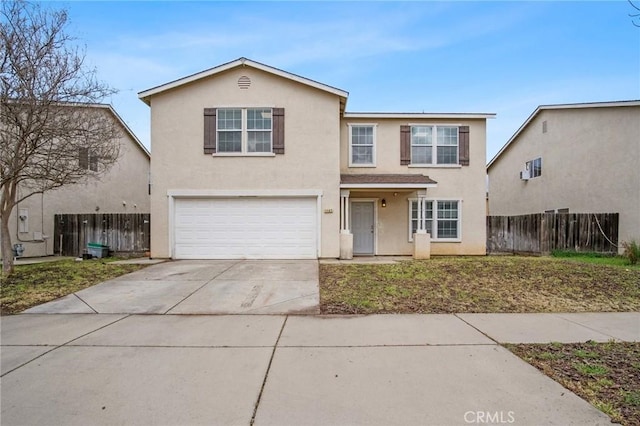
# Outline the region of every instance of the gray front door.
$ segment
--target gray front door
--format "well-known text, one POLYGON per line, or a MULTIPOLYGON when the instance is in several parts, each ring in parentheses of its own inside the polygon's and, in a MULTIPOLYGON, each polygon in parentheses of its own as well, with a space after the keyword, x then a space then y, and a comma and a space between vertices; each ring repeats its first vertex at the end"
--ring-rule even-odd
POLYGON ((357 255, 374 255, 374 202, 354 202, 351 203, 351 224, 353 236, 353 253, 357 255))

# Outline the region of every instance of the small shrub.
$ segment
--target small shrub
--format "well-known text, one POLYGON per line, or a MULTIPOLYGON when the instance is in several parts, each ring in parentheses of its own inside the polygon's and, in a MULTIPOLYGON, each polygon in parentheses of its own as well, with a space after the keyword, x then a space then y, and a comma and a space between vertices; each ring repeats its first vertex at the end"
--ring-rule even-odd
POLYGON ((640 245, 637 241, 633 240, 629 242, 624 242, 622 243, 624 250, 623 255, 628 261, 632 265, 637 264, 640 259, 640 245))

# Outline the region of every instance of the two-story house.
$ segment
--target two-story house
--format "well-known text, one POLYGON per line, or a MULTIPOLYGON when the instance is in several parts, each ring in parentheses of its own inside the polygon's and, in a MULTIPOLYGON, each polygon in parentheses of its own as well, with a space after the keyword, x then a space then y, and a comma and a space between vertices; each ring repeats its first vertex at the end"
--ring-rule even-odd
MULTIPOLYGON (((106 114, 118 124, 121 130, 120 141, 120 156, 115 164, 105 173, 98 178, 90 177, 83 182, 48 191, 43 194, 35 194, 18 203, 10 216, 9 223, 12 243, 22 245, 25 257, 49 256, 62 251, 62 236, 54 234, 56 214, 139 213, 149 213, 150 209, 149 187, 150 153, 138 139, 114 109, 109 104, 86 104, 81 107, 99 114, 106 114)), ((81 167, 93 171, 97 170, 99 160, 86 149, 80 149, 76 160, 81 167)), ((22 188, 18 187, 19 194, 22 194, 22 188)), ((77 256, 81 253, 70 253, 77 256)))
POLYGON ((640 240, 640 100, 626 101, 547 105, 538 106, 535 110, 489 163, 487 167, 489 178, 489 210, 492 215, 516 215, 547 212, 588 213, 619 213, 618 242, 640 240))
POLYGON ((183 259, 251 258, 348 258, 354 255, 376 255, 485 254, 485 152, 486 120, 495 114, 477 113, 450 114, 408 113, 346 113, 348 92, 241 57, 235 61, 141 92, 138 96, 151 107, 151 137, 154 155, 151 167, 152 257, 183 259))

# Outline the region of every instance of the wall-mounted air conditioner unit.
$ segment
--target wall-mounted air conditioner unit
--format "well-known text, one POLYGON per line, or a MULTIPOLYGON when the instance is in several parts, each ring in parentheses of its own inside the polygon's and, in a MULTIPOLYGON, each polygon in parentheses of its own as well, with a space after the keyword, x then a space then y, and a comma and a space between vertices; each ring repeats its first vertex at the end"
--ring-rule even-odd
POLYGON ((526 181, 530 179, 530 174, 529 170, 522 170, 524 171, 520 171, 520 179, 526 181))

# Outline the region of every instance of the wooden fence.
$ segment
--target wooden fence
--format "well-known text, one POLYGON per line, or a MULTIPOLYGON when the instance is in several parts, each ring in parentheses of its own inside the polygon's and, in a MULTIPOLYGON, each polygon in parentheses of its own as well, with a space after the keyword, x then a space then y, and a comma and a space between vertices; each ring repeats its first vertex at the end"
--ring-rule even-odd
POLYGON ((81 256, 88 243, 98 243, 109 246, 110 250, 116 253, 142 253, 148 251, 150 246, 150 214, 62 214, 55 215, 54 246, 54 252, 66 256, 81 256))
POLYGON ((524 253, 547 254, 554 250, 569 250, 585 252, 617 253, 619 213, 544 213, 515 216, 487 216, 487 252, 492 253, 506 252, 511 253, 524 253))

